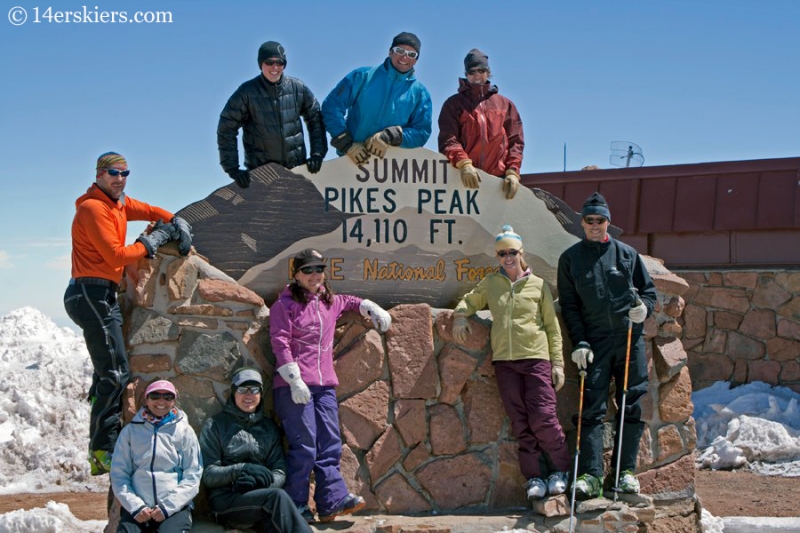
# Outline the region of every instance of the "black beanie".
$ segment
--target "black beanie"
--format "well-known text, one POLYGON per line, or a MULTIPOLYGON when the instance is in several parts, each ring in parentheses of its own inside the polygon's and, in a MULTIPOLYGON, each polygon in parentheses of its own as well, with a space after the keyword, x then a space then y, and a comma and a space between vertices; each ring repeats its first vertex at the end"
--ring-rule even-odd
POLYGON ((390 47, 394 47, 400 45, 406 45, 411 47, 419 53, 421 52, 421 44, 419 38, 415 34, 408 32, 402 32, 396 36, 395 36, 390 47))
POLYGON ((581 214, 582 217, 593 214, 602 216, 610 221, 611 219, 609 208, 605 199, 599 192, 595 192, 584 202, 581 214))
POLYGON ((473 49, 469 51, 464 60, 465 69, 467 72, 471 69, 476 67, 489 69, 488 56, 477 48, 473 48, 473 49))
POLYGON ((273 58, 278 58, 287 63, 284 47, 280 43, 273 41, 268 41, 261 45, 258 52, 258 66, 261 68, 262 63, 268 59, 273 58))

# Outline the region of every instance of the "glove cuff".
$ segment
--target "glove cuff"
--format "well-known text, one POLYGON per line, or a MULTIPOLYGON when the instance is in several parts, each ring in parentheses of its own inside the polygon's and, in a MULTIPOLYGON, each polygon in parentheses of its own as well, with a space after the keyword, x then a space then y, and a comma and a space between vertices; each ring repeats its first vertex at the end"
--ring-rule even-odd
POLYGON ((345 131, 345 132, 331 139, 331 145, 338 150, 345 153, 349 150, 353 143, 353 139, 349 132, 345 131))
POLYGON ((146 253, 145 257, 150 258, 154 258, 156 251, 153 246, 153 245, 147 237, 142 235, 137 238, 135 242, 139 242, 145 247, 146 253))
POLYGON ((575 347, 575 349, 591 349, 589 343, 585 341, 580 341, 575 347))
POLYGON ((288 383, 292 383, 301 380, 301 374, 299 366, 296 362, 291 362, 277 368, 279 375, 288 383))
POLYGON ((460 170, 468 165, 472 166, 472 160, 470 159, 464 159, 462 160, 457 162, 455 166, 456 166, 456 168, 460 170))
POLYGON ((378 305, 370 300, 364 299, 361 303, 359 307, 359 311, 362 316, 368 318, 372 317, 371 312, 378 305))
POLYGON ((516 170, 512 168, 507 168, 505 172, 505 176, 507 177, 509 176, 513 176, 519 180, 519 172, 516 170))

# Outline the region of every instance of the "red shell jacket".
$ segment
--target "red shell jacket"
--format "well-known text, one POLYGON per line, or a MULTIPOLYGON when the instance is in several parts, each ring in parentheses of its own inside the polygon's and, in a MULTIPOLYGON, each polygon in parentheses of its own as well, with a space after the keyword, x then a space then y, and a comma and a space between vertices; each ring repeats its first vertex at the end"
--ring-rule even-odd
POLYGON ((175 216, 170 212, 123 195, 119 200, 113 200, 94 183, 86 193, 76 200, 76 212, 72 226, 72 277, 94 277, 106 279, 116 283, 121 281, 124 267, 145 256, 147 251, 143 244, 136 242, 130 245, 125 246, 128 220, 151 221, 162 220, 167 223, 175 216))
POLYGON ((507 98, 499 94, 497 86, 487 83, 483 85, 473 85, 461 77, 458 92, 445 101, 438 119, 439 129, 438 143, 440 152, 446 156, 453 165, 464 159, 471 159, 475 167, 495 176, 504 176, 506 169, 510 168, 519 173, 521 166, 524 143, 522 121, 514 104, 507 98))

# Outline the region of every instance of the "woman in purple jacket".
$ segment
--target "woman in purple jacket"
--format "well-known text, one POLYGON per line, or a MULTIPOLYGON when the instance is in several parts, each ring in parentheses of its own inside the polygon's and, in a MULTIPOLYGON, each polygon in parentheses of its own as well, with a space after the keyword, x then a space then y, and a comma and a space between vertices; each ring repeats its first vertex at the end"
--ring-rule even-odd
POLYGON ((376 329, 383 334, 391 325, 391 316, 376 303, 353 296, 334 294, 325 277, 325 260, 321 253, 312 249, 304 249, 293 258, 292 270, 294 281, 285 288, 270 309, 270 333, 277 371, 274 375, 274 406, 286 434, 289 445, 287 460, 288 472, 284 487, 309 523, 315 520, 308 506, 309 476, 313 470, 315 477, 315 501, 320 522, 331 522, 336 516, 357 512, 365 506, 364 498, 349 493, 340 472, 342 445, 339 427, 338 406, 335 389, 339 382, 334 370, 332 350, 337 319, 345 312, 358 310, 363 316, 371 318, 376 329))

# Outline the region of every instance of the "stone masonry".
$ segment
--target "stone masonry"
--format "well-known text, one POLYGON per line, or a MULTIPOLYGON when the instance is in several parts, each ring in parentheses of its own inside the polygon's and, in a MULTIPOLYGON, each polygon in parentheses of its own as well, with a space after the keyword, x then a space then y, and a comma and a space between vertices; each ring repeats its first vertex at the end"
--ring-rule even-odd
POLYGON ((728 381, 735 385, 758 381, 784 386, 800 392, 800 271, 738 271, 682 271, 677 274, 688 282, 689 288, 684 295, 685 301, 684 315, 679 322, 683 327, 681 341, 689 356, 689 363, 694 389, 701 389, 717 381, 728 381))
MULTIPOLYGON (((451 337, 452 311, 431 309, 427 304, 407 304, 390 309, 394 324, 383 336, 377 333, 370 322, 355 314, 344 315, 337 327, 335 365, 341 384, 337 390, 344 447, 341 468, 350 489, 367 500, 367 512, 391 514, 482 512, 528 507, 517 461, 517 447, 501 404, 492 367, 489 340, 490 320, 473 316, 472 333, 462 346, 451 337)), ((152 260, 142 260, 126 270, 124 309, 133 381, 126 396, 127 414, 131 416, 146 385, 157 378, 172 379, 180 393, 180 405, 198 432, 204 420, 220 410, 228 394, 231 371, 246 363, 260 366, 266 378, 265 402, 271 411, 270 379, 275 367, 269 341, 268 310, 261 296, 240 285, 196 254, 180 258, 169 244, 152 260)), ((658 290, 657 312, 645 324, 650 379, 644 409, 647 426, 642 439, 638 470, 643 492, 667 507, 655 513, 652 506, 633 515, 626 505, 584 515, 584 531, 612 531, 666 531, 655 524, 684 523, 693 512, 694 482, 693 452, 696 440, 691 399, 692 388, 686 354, 679 338, 687 283, 648 257, 648 265, 658 290), (679 513, 668 511, 676 500, 684 502, 679 513)), ((574 438, 571 417, 577 409, 578 389, 577 370, 567 355, 567 383, 558 395, 559 417, 566 432, 574 438)), ((609 412, 607 436, 611 437, 613 412, 609 412)), ((681 527, 670 531, 695 531, 681 527)))

